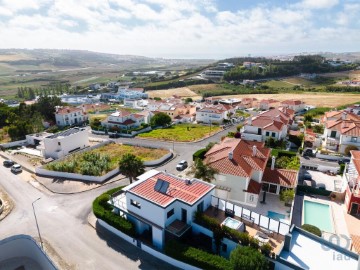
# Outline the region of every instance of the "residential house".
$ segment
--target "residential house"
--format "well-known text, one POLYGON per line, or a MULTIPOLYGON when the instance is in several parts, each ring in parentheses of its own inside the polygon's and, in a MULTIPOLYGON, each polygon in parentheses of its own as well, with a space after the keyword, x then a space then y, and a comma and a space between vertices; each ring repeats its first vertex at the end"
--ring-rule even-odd
POLYGON ((93 104, 83 104, 80 106, 78 107, 82 109, 84 113, 99 113, 99 112, 111 110, 111 106, 107 104, 101 103, 97 103, 93 104))
POLYGON ((260 193, 263 189, 268 192, 278 195, 282 190, 289 188, 294 189, 297 183, 297 171, 291 170, 275 169, 275 158, 272 159, 272 164, 271 168, 266 168, 267 163, 270 155, 270 149, 265 147, 263 142, 247 141, 243 139, 225 138, 222 142, 213 146, 205 155, 204 163, 217 170, 214 183, 216 187, 215 193, 217 197, 236 203, 253 206, 257 205, 260 193))
POLYGON ((278 100, 272 99, 264 99, 259 102, 259 109, 264 110, 270 110, 272 108, 278 108, 280 106, 280 102, 278 100))
POLYGON ((139 180, 123 188, 121 194, 110 200, 113 205, 120 215, 124 216, 135 225, 137 233, 142 235, 145 231, 149 231, 151 236, 153 245, 159 249, 163 249, 166 238, 180 238, 191 229, 194 215, 197 211, 204 212, 211 204, 211 197, 214 192, 215 185, 196 179, 181 179, 171 174, 155 170, 151 170, 138 177, 139 180))
POLYGON ((345 204, 347 212, 352 215, 360 217, 360 159, 360 151, 356 151, 352 150, 351 153, 351 159, 349 165, 345 168, 343 176, 343 187, 341 191, 345 190, 345 204))
POLYGON ((201 109, 196 112, 196 121, 199 123, 209 123, 222 124, 225 120, 229 120, 231 119, 231 115, 235 113, 235 109, 233 106, 229 105, 221 104, 217 104, 219 105, 209 105, 205 106, 201 109))
POLYGON ((253 108, 257 108, 258 106, 258 99, 254 98, 244 98, 241 100, 241 104, 239 104, 238 108, 241 109, 253 108))
POLYGON ((359 115, 356 113, 351 112, 349 111, 341 110, 339 111, 332 111, 326 112, 322 118, 321 119, 321 123, 325 123, 329 121, 346 120, 360 121, 360 115, 359 115))
POLYGON ((286 138, 288 132, 289 126, 291 126, 293 122, 294 113, 292 110, 285 108, 281 108, 277 109, 272 109, 268 111, 263 112, 254 117, 251 117, 246 121, 244 126, 241 131, 242 138, 246 140, 264 141, 268 138, 272 138, 276 140, 281 140, 286 138))
POLYGON ((247 69, 251 69, 251 68, 256 66, 260 67, 261 65, 261 63, 249 62, 243 62, 243 67, 245 67, 247 69))
POLYGON ((148 94, 144 92, 144 89, 142 88, 127 88, 119 87, 117 93, 102 93, 100 98, 102 99, 100 100, 115 100, 134 99, 146 99, 148 98, 148 94))
POLYGON ((89 147, 88 131, 86 129, 82 128, 75 127, 67 130, 56 133, 47 137, 43 138, 42 143, 36 148, 42 151, 42 153, 45 158, 49 158, 58 159, 78 150, 89 147))
POLYGON ((305 103, 303 101, 297 100, 286 100, 281 102, 281 106, 286 107, 292 110, 296 113, 304 110, 305 108, 305 103))
POLYGON ((179 122, 184 122, 193 121, 195 117, 194 118, 196 111, 196 106, 195 106, 188 104, 184 104, 183 101, 175 96, 171 98, 166 100, 156 101, 149 101, 148 106, 147 104, 147 109, 155 113, 156 112, 161 112, 166 114, 170 116, 172 120, 172 121, 179 122))
POLYGON ((207 97, 203 100, 205 100, 205 104, 206 103, 212 104, 217 103, 221 100, 223 99, 219 97, 207 97))
POLYGON ((104 120, 101 123, 102 126, 108 129, 123 129, 127 130, 140 127, 142 123, 145 123, 145 116, 141 114, 133 113, 128 112, 128 111, 121 110, 115 112, 111 114, 104 120))
POLYGON ((360 148, 360 121, 346 120, 331 120, 326 122, 323 136, 324 140, 323 145, 326 149, 331 150, 337 151, 340 153, 345 153, 345 149, 350 145, 356 146, 356 147, 360 148))
POLYGON ((57 106, 56 109, 55 114, 56 124, 61 127, 65 126, 74 125, 80 125, 87 121, 88 120, 88 116, 86 112, 84 112, 82 108, 79 108, 67 106, 65 107, 57 106))
POLYGON ((90 84, 89 87, 90 89, 95 91, 100 89, 101 87, 102 86, 98 83, 93 83, 95 84, 90 84))
POLYGON ((224 70, 213 70, 209 69, 204 71, 199 75, 202 77, 202 78, 210 80, 221 80, 226 71, 224 70))
POLYGON ((127 107, 134 108, 138 108, 140 109, 146 107, 148 103, 148 100, 140 99, 129 99, 125 98, 123 102, 124 102, 124 106, 127 107))
MULTIPOLYGON (((360 115, 360 104, 353 104, 355 105, 348 106, 345 110, 348 112, 358 115, 360 115)), ((359 84, 360 86, 360 82, 359 80, 359 84)))

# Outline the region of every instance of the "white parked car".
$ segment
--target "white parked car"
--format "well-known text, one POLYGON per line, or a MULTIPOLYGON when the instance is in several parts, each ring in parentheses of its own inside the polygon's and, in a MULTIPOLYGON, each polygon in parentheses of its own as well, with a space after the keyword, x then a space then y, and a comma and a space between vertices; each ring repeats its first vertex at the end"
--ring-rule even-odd
POLYGON ((11 172, 15 173, 19 173, 22 172, 22 168, 21 165, 17 164, 13 165, 11 168, 11 172))

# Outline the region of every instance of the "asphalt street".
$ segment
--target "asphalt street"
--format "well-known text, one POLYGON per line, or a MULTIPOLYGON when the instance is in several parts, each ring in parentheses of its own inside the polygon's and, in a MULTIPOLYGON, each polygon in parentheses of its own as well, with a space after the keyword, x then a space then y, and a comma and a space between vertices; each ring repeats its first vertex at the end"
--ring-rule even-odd
MULTIPOLYGON (((175 268, 142 251, 104 230, 96 230, 88 224, 88 218, 94 198, 109 189, 121 185, 129 184, 127 179, 85 192, 76 194, 66 195, 53 194, 40 186, 35 184, 29 175, 15 175, 7 168, 0 165, 0 184, 14 202, 15 206, 11 213, 0 222, 0 239, 17 234, 27 234, 34 237, 38 237, 32 204, 36 199, 41 198, 34 205, 42 238, 48 243, 68 265, 65 269, 173 269, 175 268)), ((126 142, 170 148, 174 148, 176 156, 170 161, 157 169, 176 173, 176 165, 182 158, 192 163, 192 154, 197 150, 204 147, 210 142, 219 142, 220 138, 236 128, 234 126, 202 141, 194 143, 180 143, 153 141, 138 139, 117 139, 118 142, 126 142)), ((100 136, 90 135, 96 137, 100 136)))

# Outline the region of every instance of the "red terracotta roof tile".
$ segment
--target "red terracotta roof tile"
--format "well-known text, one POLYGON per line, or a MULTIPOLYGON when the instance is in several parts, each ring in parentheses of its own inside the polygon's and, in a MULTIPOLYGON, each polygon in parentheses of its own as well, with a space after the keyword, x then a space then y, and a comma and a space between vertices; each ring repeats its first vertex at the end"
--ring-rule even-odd
POLYGON ((143 181, 137 185, 136 185, 127 191, 163 207, 165 207, 174 201, 179 200, 191 205, 193 204, 214 188, 214 186, 199 180, 193 180, 192 184, 188 185, 185 180, 176 177, 172 175, 159 172, 159 173, 143 181), (166 194, 164 194, 154 190, 155 185, 158 179, 166 180, 170 185, 166 194))
POLYGON ((271 170, 271 168, 265 168, 265 171, 262 180, 264 182, 266 182, 280 185, 282 186, 294 188, 296 186, 297 182, 297 178, 298 172, 295 170, 277 169, 271 170))
POLYGON ((67 106, 65 107, 59 108, 56 112, 56 114, 59 114, 63 115, 71 113, 80 112, 82 112, 82 109, 80 108, 73 107, 67 106))
POLYGON ((355 235, 351 234, 351 236, 350 234, 353 246, 353 250, 354 249, 356 253, 360 254, 360 235, 355 235))
POLYGON ((246 191, 246 192, 256 194, 260 194, 261 188, 261 184, 256 181, 251 179, 249 183, 248 188, 246 191))

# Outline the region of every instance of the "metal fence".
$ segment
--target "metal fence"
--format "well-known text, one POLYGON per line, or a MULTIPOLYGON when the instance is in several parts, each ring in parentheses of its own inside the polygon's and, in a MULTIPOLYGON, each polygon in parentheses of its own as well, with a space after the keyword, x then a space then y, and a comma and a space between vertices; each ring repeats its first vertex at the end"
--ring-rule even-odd
POLYGON ((233 210, 234 215, 242 219, 249 219, 254 222, 254 224, 262 228, 278 233, 282 235, 286 235, 289 231, 291 225, 282 222, 268 217, 242 207, 227 201, 219 198, 215 196, 212 196, 211 205, 225 212, 226 209, 233 210))

